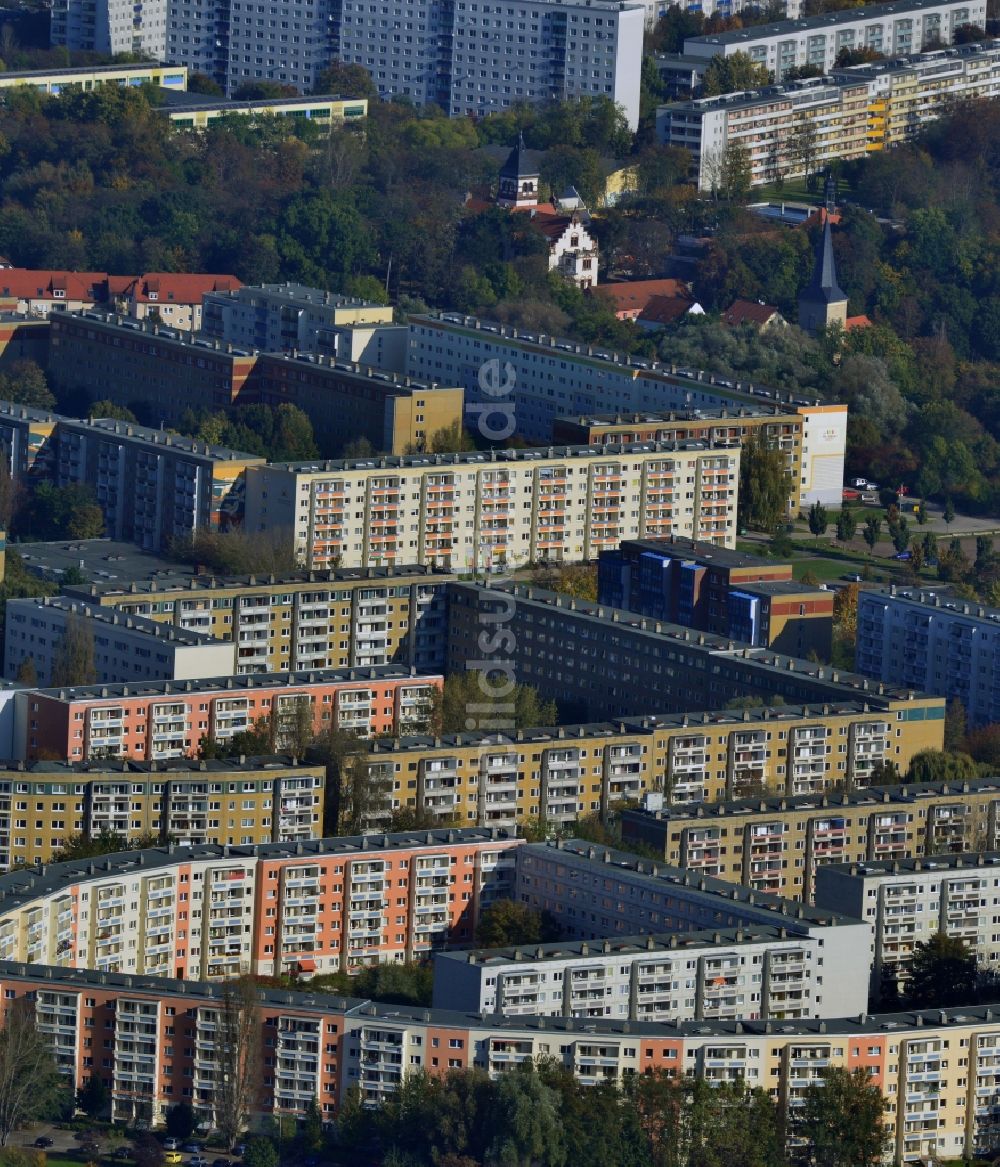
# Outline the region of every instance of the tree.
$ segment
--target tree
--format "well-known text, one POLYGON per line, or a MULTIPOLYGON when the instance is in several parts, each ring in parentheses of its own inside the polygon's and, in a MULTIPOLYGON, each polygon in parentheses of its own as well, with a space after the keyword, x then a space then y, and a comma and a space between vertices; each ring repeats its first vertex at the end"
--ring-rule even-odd
POLYGON ((190 1104, 182 1101, 168 1108, 165 1115, 166 1130, 168 1134, 180 1140, 184 1140, 190 1137, 195 1127, 195 1113, 190 1104))
POLYGON ((99 1118, 104 1116, 110 1104, 110 1094, 104 1081, 97 1073, 92 1072, 90 1076, 77 1091, 77 1106, 91 1118, 99 1118))
POLYGON ((960 783, 975 778, 977 773, 975 763, 967 754, 928 749, 918 752, 912 759, 906 776, 907 782, 922 783, 960 783))
POLYGON ((873 554, 876 545, 879 539, 881 530, 881 520, 875 516, 869 516, 866 520, 865 526, 863 532, 863 537, 869 548, 870 554, 873 554))
POLYGON ((253 979, 241 977, 224 982, 219 1011, 217 1034, 219 1067, 215 1095, 215 1122, 231 1150, 246 1127, 253 1108, 259 1079, 260 1047, 260 1026, 257 992, 253 979))
POLYGON ((879 1167, 888 1141, 883 1126, 883 1099, 879 1086, 872 1081, 865 1069, 857 1068, 851 1071, 838 1067, 828 1067, 821 1070, 822 1083, 808 1086, 804 1093, 804 1103, 796 1133, 809 1144, 815 1167, 879 1167))
POLYGON ((558 1093, 543 1082, 532 1063, 528 1062, 510 1073, 502 1075, 495 1089, 489 1124, 496 1133, 486 1153, 485 1162, 490 1167, 532 1167, 543 1162, 550 1167, 565 1167, 566 1152, 558 1093))
POLYGON ((838 516, 837 521, 837 537, 838 541, 846 543, 851 541, 855 536, 857 529, 857 521, 852 511, 848 507, 843 507, 838 516))
POLYGON ((926 524, 928 516, 925 499, 921 499, 918 505, 915 513, 918 524, 922 526, 926 524))
POLYGON ((57 401, 49 388, 44 371, 35 361, 26 358, 13 362, 6 373, 0 374, 0 399, 44 410, 52 409, 57 401))
POLYGON ((58 642, 54 656, 50 682, 53 687, 70 686, 94 683, 97 679, 94 633, 86 617, 72 610, 67 617, 65 628, 58 642))
POLYGON ((272 1139, 260 1136, 254 1136, 247 1141, 243 1158, 244 1167, 279 1167, 279 1158, 277 1150, 272 1139))
POLYGON ((854 641, 857 629, 857 613, 859 590, 858 583, 850 583, 845 587, 839 588, 834 595, 833 614, 833 619, 839 633, 854 641))
POLYGON ((165 1159, 164 1148, 161 1142, 148 1132, 141 1132, 133 1141, 132 1155, 137 1167, 164 1167, 165 1159))
POLYGON ((526 904, 506 898, 499 898, 487 906, 482 912, 476 930, 476 944, 482 947, 493 948, 524 944, 537 944, 558 940, 561 931, 558 924, 549 913, 537 911, 526 904))
POLYGON ((446 453, 466 451, 473 449, 473 443, 468 433, 458 419, 449 425, 438 429, 431 435, 429 443, 429 451, 435 453, 446 453))
POLYGON ((813 175, 818 151, 818 143, 815 125, 812 120, 804 119, 794 126, 789 139, 789 154, 793 160, 792 167, 794 173, 803 175, 808 179, 813 175))
POLYGON ((956 517, 956 512, 950 495, 946 498, 943 513, 943 520, 949 527, 956 517))
POLYGON ((763 531, 773 531, 779 522, 787 515, 790 480, 783 451, 767 442, 759 427, 742 447, 740 462, 740 485, 738 497, 738 526, 763 531))
POLYGON ((35 688, 38 684, 38 677, 36 664, 33 656, 30 655, 23 658, 19 664, 15 675, 15 679, 19 684, 35 688))
POLYGON ((891 532, 891 536, 894 547, 898 553, 902 553, 909 547, 910 539, 910 533, 908 521, 904 516, 900 515, 896 521, 894 528, 891 532))
POLYGON ((942 1008, 976 1003, 978 987, 978 968, 975 952, 959 938, 951 937, 942 932, 938 932, 925 941, 914 944, 909 970, 903 983, 907 1008, 942 1008))
POLYGON ((336 782, 336 799, 339 806, 340 834, 358 834, 377 826, 391 813, 393 778, 387 767, 367 754, 356 754, 347 759, 336 782))
POLYGON ((378 92, 370 74, 360 65, 334 61, 318 72, 313 92, 317 95, 337 95, 353 98, 377 98, 378 92))
POLYGON ((704 96, 713 96, 740 91, 753 90, 769 84, 770 76, 766 66, 756 63, 748 53, 738 52, 728 56, 718 54, 710 59, 704 75, 702 89, 704 96))
POLYGON ((137 423, 138 419, 134 413, 126 407, 106 399, 93 402, 88 406, 87 417, 92 419, 97 418, 115 419, 133 423, 137 423))
POLYGON ((817 539, 824 535, 829 524, 828 514, 826 508, 818 500, 812 504, 808 513, 808 523, 810 531, 817 539))
POLYGON ((11 1133, 26 1122, 53 1116, 61 1108, 66 1083, 59 1073, 53 1057, 49 1038, 37 1029, 33 1003, 22 997, 12 1003, 6 1011, 0 1031, 0 1146, 6 1146, 11 1133))
POLYGON ((490 674, 484 671, 468 670, 448 675, 442 689, 435 693, 432 703, 431 726, 435 734, 465 732, 473 728, 514 730, 558 724, 558 710, 555 702, 544 702, 540 700, 537 690, 530 686, 511 682, 505 673, 490 674))
POLYGON ((944 750, 953 752, 961 750, 965 742, 967 730, 967 720, 965 708, 959 698, 952 698, 947 702, 945 719, 944 736, 944 750))

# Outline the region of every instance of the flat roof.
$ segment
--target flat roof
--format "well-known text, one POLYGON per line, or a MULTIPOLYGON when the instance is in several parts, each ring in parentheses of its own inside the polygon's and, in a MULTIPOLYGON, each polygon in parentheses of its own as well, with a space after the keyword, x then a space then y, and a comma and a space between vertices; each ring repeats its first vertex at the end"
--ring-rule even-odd
POLYGON ((785 20, 719 33, 686 38, 684 42, 685 51, 688 44, 742 44, 800 32, 811 32, 823 28, 875 21, 886 21, 903 14, 926 10, 949 9, 967 5, 967 0, 895 0, 895 3, 853 8, 791 20, 785 20))
POLYGON ((155 761, 139 761, 127 759, 108 759, 74 762, 54 760, 41 760, 33 762, 13 761, 0 761, 0 777, 30 776, 55 779, 61 777, 89 775, 105 775, 112 779, 117 775, 140 774, 219 774, 231 772, 253 772, 278 769, 313 770, 324 768, 323 764, 307 762, 289 755, 273 754, 269 755, 238 756, 202 760, 178 757, 155 761))
POLYGON ((481 602, 491 594, 513 594, 522 603, 550 609, 562 609, 569 618, 586 622, 600 629, 630 629, 646 636, 660 638, 665 642, 683 642, 686 646, 720 658, 738 660, 744 665, 805 679, 843 690, 843 699, 849 700, 852 689, 865 702, 940 700, 943 708, 944 699, 911 688, 877 680, 855 673, 778 653, 768 648, 754 648, 715 634, 641 616, 635 613, 510 581, 497 583, 487 582, 455 581, 448 586, 453 589, 473 590, 481 602))
POLYGON ((959 783, 905 783, 871 787, 827 794, 776 795, 759 798, 669 806, 656 810, 636 808, 622 810, 622 815, 637 822, 686 823, 697 820, 699 824, 714 820, 723 821, 789 812, 824 812, 834 816, 840 811, 855 808, 875 810, 895 804, 909 806, 922 801, 939 798, 960 798, 971 794, 1000 793, 1000 777, 970 779, 959 783))
POLYGON ((689 440, 669 442, 651 440, 643 442, 590 445, 559 445, 503 449, 477 450, 443 454, 378 455, 362 459, 336 460, 316 460, 299 462, 269 463, 267 468, 296 473, 338 473, 375 469, 400 470, 441 467, 443 471, 452 466, 500 465, 506 463, 528 463, 541 460, 565 460, 658 452, 676 454, 718 451, 733 454, 740 448, 728 444, 689 440))
POLYGON ((674 536, 666 539, 626 539, 621 542, 620 548, 636 548, 643 552, 649 552, 680 560, 694 561, 705 566, 719 566, 729 568, 776 569, 785 568, 791 570, 790 565, 785 561, 752 555, 703 541, 696 541, 684 536, 674 536))
POLYGON ((936 872, 961 870, 970 873, 1000 866, 1000 851, 944 853, 930 856, 831 864, 821 864, 823 868, 844 875, 856 876, 860 878, 915 874, 919 873, 932 875, 936 872))
POLYGON ((834 716, 870 715, 876 718, 885 714, 856 701, 830 702, 821 704, 766 706, 751 710, 715 710, 680 713, 653 714, 587 723, 576 723, 546 727, 530 727, 510 733, 469 731, 438 736, 420 735, 373 739, 368 744, 370 754, 391 753, 434 748, 445 750, 473 747, 491 747, 542 745, 570 748, 580 739, 594 737, 623 737, 652 736, 660 731, 685 730, 693 734, 722 728, 749 729, 834 716))
POLYGON ((964 618, 971 622, 986 621, 1000 624, 1000 608, 988 606, 977 601, 967 601, 951 594, 950 587, 946 584, 935 588, 910 588, 893 585, 888 587, 866 588, 859 592, 869 598, 865 602, 876 603, 885 602, 891 605, 906 605, 922 608, 931 608, 954 617, 964 618))
POLYGON ((271 672, 180 680, 144 681, 40 688, 35 686, 31 691, 56 700, 75 701, 110 700, 141 697, 176 696, 214 692, 236 695, 263 688, 290 688, 310 684, 382 683, 395 680, 426 681, 441 674, 419 674, 408 666, 386 664, 377 666, 301 671, 271 672))
POLYGON ((763 581, 740 581, 732 587, 734 592, 743 592, 777 597, 786 596, 801 596, 805 594, 824 595, 829 595, 832 601, 833 592, 818 585, 805 584, 795 579, 791 580, 763 581))
POLYGON ((65 593, 85 599, 100 596, 155 596, 183 591, 193 593, 208 591, 266 588, 276 589, 286 585, 327 584, 373 582, 434 582, 442 585, 458 577, 455 572, 429 565, 406 564, 377 567, 342 567, 319 571, 303 571, 271 575, 227 576, 207 574, 183 575, 180 568, 167 577, 132 581, 128 587, 110 582, 94 582, 89 585, 68 585, 65 593))
POLYGON ((8 543, 8 549, 16 551, 23 561, 27 570, 43 579, 60 582, 68 570, 75 569, 95 583, 126 583, 149 580, 154 577, 173 578, 192 573, 194 569, 147 551, 134 544, 106 538, 44 542, 8 543))
POLYGON ((183 629, 171 624, 157 622, 138 615, 119 613, 115 608, 99 606, 82 598, 64 595, 19 598, 8 601, 8 621, 10 617, 10 605, 16 604, 22 608, 31 607, 42 614, 47 608, 70 614, 75 613, 103 624, 136 631, 162 641, 171 642, 181 646, 232 645, 231 641, 223 640, 204 633, 183 629))
POLYGON ((568 940, 543 944, 521 944, 492 949, 449 950, 436 954, 436 958, 488 968, 498 965, 540 963, 568 960, 626 957, 661 953, 682 952, 703 948, 716 948, 778 942, 800 944, 809 938, 800 935, 788 936, 786 928, 768 925, 749 924, 744 927, 712 929, 706 928, 680 932, 659 932, 594 940, 568 940))
POLYGON ((823 403, 818 393, 809 398, 794 395, 787 391, 747 382, 734 381, 717 376, 713 373, 617 352, 566 338, 526 332, 515 327, 467 315, 440 311, 408 315, 409 324, 461 330, 480 337, 487 342, 506 343, 515 346, 534 346, 552 351, 554 356, 572 360, 599 362, 656 376, 694 391, 710 392, 742 401, 748 400, 765 408, 771 403, 776 415, 782 412, 780 406, 809 407, 835 403, 823 403))
MULTIPOLYGON (((273 300, 282 303, 294 303, 308 306, 347 308, 386 307, 361 298, 352 297, 292 281, 255 285, 243 285, 239 288, 207 293, 206 298, 252 301, 256 297, 273 300)), ((306 103, 314 98, 303 97, 298 99, 306 103)), ((174 93, 174 98, 186 95, 174 93)), ((225 99, 217 98, 219 102, 225 103, 225 99)))
POLYGON ((68 885, 96 878, 133 876, 193 862, 272 861, 286 859, 306 861, 328 857, 350 858, 418 847, 426 848, 519 840, 515 829, 467 827, 373 835, 337 837, 246 845, 195 844, 187 846, 167 845, 51 864, 41 864, 0 875, 0 914, 55 892, 68 885))
MULTIPOLYGON (((647 425, 659 425, 726 422, 737 424, 741 421, 764 419, 773 420, 777 415, 758 404, 754 403, 739 407, 738 411, 732 412, 723 407, 716 409, 696 409, 656 412, 582 415, 556 417, 553 421, 563 425, 575 425, 593 430, 641 427, 647 425)), ((802 420, 800 415, 793 413, 785 416, 801 425, 802 420)))
POLYGON ((364 103, 366 98, 353 99, 333 94, 314 95, 310 96, 294 95, 265 99, 242 100, 195 93, 187 90, 179 92, 165 87, 159 87, 157 95, 160 111, 170 113, 193 112, 201 110, 213 110, 238 112, 242 110, 267 111, 277 106, 306 106, 352 100, 364 103))
POLYGON ((0 79, 7 79, 94 74, 101 73, 117 73, 128 74, 148 69, 176 71, 187 73, 187 65, 164 65, 154 59, 150 60, 129 64, 84 65, 77 67, 65 67, 31 70, 5 70, 0 73, 0 79))

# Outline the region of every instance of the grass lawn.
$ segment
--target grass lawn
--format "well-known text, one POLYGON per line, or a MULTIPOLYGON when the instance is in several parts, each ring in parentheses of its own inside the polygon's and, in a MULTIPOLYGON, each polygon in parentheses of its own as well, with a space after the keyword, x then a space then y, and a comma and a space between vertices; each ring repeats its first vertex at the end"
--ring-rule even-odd
POLYGON ((812 193, 808 191, 804 177, 786 179, 780 189, 775 183, 754 188, 750 195, 754 202, 795 202, 818 203, 822 201, 822 191, 818 189, 812 193))

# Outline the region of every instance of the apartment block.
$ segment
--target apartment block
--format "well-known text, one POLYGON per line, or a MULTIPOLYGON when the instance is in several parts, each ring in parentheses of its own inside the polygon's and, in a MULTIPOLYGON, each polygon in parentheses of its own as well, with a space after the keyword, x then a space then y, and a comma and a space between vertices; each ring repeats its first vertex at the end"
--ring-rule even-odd
POLYGON ((27 477, 50 478, 54 477, 58 423, 63 420, 59 415, 25 406, 0 401, 0 444, 6 470, 13 479, 22 479, 27 477))
MULTIPOLYGON (((269 405, 294 404, 310 417, 320 449, 339 453, 347 441, 364 436, 377 451, 400 455, 416 449, 426 449, 437 430, 463 423, 464 390, 416 380, 395 372, 384 372, 374 366, 343 362, 319 352, 295 354, 262 354, 257 361, 252 392, 253 400, 269 405)), ((390 328, 388 337, 398 336, 398 329, 390 328)))
POLYGON ((650 846, 668 862, 688 870, 752 888, 811 902, 815 896, 819 872, 826 864, 877 864, 954 854, 1000 849, 1000 783, 995 779, 977 779, 964 784, 937 783, 882 786, 829 793, 747 799, 689 806, 661 806, 647 801, 648 810, 622 810, 623 838, 650 846))
POLYGON ((203 738, 223 746, 235 735, 253 730, 262 719, 266 723, 276 751, 302 751, 307 738, 338 728, 362 736, 425 732, 430 722, 434 697, 444 681, 440 676, 419 676, 404 667, 385 665, 366 670, 327 670, 193 680, 19 690, 15 694, 14 758, 33 760, 55 753, 74 762, 113 757, 150 761, 196 757, 203 738))
POLYGON ((505 832, 468 830, 325 839, 234 846, 209 843, 127 852, 105 858, 99 866, 83 862, 52 865, 33 885, 13 872, 0 923, 2 959, 143 975, 171 976, 194 981, 252 973, 351 971, 370 963, 415 959, 443 942, 470 942, 480 909, 495 896, 509 894, 513 873, 513 852, 522 842, 505 832))
POLYGON ((235 671, 234 644, 210 636, 137 617, 121 615, 87 602, 62 596, 11 600, 7 602, 4 635, 4 676, 14 678, 23 660, 32 659, 39 685, 50 685, 61 642, 69 627, 75 620, 92 633, 94 670, 98 682, 178 680, 229 675, 235 671))
POLYGON ((455 582, 448 585, 448 672, 465 668, 470 660, 482 669, 509 664, 520 682, 535 686, 543 697, 590 720, 645 715, 656 709, 677 712, 724 708, 729 702, 754 696, 766 703, 779 698, 783 704, 865 703, 873 711, 892 713, 890 720, 922 722, 926 748, 941 748, 945 699, 761 648, 753 648, 731 639, 516 583, 455 582), (505 632, 503 644, 489 653, 483 649, 478 638, 483 627, 497 625, 505 632))
POLYGON ((206 295, 203 306, 203 330, 207 336, 245 347, 273 353, 316 350, 319 332, 356 325, 392 324, 393 308, 299 284, 289 282, 243 287, 230 291, 206 295))
POLYGON ((301 572, 273 577, 222 577, 206 576, 161 578, 146 582, 67 587, 66 594, 128 617, 138 617, 235 644, 237 675, 401 665, 421 673, 439 673, 443 669, 447 641, 445 586, 455 576, 429 567, 402 564, 392 567, 301 572))
MULTIPOLYGON (((186 91, 188 71, 184 66, 158 64, 149 61, 135 64, 120 64, 35 70, 3 71, 0 75, 0 90, 25 86, 47 95, 57 95, 71 87, 87 92, 105 85, 124 87, 150 85, 175 91, 186 91)), ((58 34, 57 27, 60 21, 53 19, 53 38, 58 34)))
POLYGON ((981 963, 993 967, 1000 965, 1000 937, 993 922, 1000 907, 1000 851, 965 853, 858 864, 835 864, 818 870, 816 877, 816 904, 869 922, 873 927, 872 988, 877 991, 881 985, 904 982, 911 964, 916 943, 925 943, 938 933, 961 941, 973 951, 981 963))
POLYGON ((667 412, 553 418, 551 440, 558 443, 601 446, 653 441, 697 441, 715 444, 741 445, 759 431, 767 443, 785 452, 790 485, 789 510, 793 515, 802 510, 800 472, 805 427, 803 415, 777 405, 766 407, 759 403, 755 406, 743 405, 711 410, 679 410, 667 412))
POLYGON ((922 589, 891 588, 865 589, 859 594, 856 658, 859 671, 888 682, 907 684, 916 680, 923 688, 961 702, 971 725, 985 725, 1000 720, 1000 610, 952 598, 946 593, 922 589))
POLYGON ((248 101, 185 93, 173 93, 161 97, 160 111, 176 128, 203 131, 214 122, 230 116, 252 119, 285 118, 303 119, 329 131, 333 128, 367 116, 367 99, 342 98, 335 96, 296 96, 274 97, 248 101))
POLYGON ((779 793, 794 797, 867 787, 876 764, 897 758, 903 766, 931 735, 926 721, 897 721, 896 713, 877 712, 860 702, 764 709, 752 712, 715 711, 688 715, 651 715, 632 720, 497 732, 486 715, 480 720, 490 731, 372 741, 367 756, 372 783, 385 789, 382 819, 402 807, 437 816, 443 822, 512 826, 526 819, 539 819, 552 828, 565 829, 581 815, 597 813, 606 819, 615 808, 650 795, 676 807, 680 815, 695 813, 691 805, 779 793))
POLYGON ((0 869, 46 864, 71 835, 94 837, 110 831, 129 839, 150 834, 186 846, 205 844, 248 845, 316 839, 322 835, 325 787, 325 766, 305 764, 278 754, 269 757, 216 759, 194 763, 178 759, 165 762, 108 761, 90 764, 46 761, 0 769, 0 869))
POLYGON ((683 48, 684 54, 708 59, 719 55, 727 57, 739 52, 749 55, 755 63, 765 66, 779 83, 789 70, 807 65, 816 66, 826 75, 833 69, 837 55, 844 50, 869 49, 890 58, 901 56, 952 43, 956 29, 970 24, 985 30, 987 17, 985 0, 904 0, 889 7, 880 5, 852 9, 685 39, 683 48))
POLYGON ((256 358, 252 353, 153 323, 116 314, 92 311, 52 315, 49 372, 54 382, 61 387, 86 391, 94 400, 105 399, 135 410, 139 416, 155 417, 168 424, 178 424, 186 409, 226 410, 236 403, 245 382, 250 377, 256 358))
POLYGON ((557 418, 639 412, 660 415, 664 410, 703 411, 777 409, 801 417, 802 439, 794 491, 802 508, 816 501, 839 508, 842 496, 847 407, 821 403, 745 382, 734 382, 705 371, 641 359, 552 336, 527 333, 515 328, 461 315, 440 313, 411 316, 407 372, 415 376, 465 388, 466 410, 483 433, 499 441, 515 432, 530 442, 549 443, 557 418))
POLYGON ((245 528, 249 531, 290 531, 296 557, 308 567, 381 565, 414 560, 457 571, 494 570, 545 560, 573 562, 592 558, 626 538, 680 533, 729 547, 734 542, 740 450, 656 443, 595 450, 589 447, 496 450, 317 463, 289 463, 264 466, 247 476, 245 528))
POLYGON ((50 42, 53 47, 63 47, 69 50, 94 52, 106 55, 132 53, 158 61, 164 60, 166 55, 167 0, 141 0, 137 3, 126 3, 122 0, 55 0, 51 8, 50 42))
POLYGON ((846 1015, 866 1011, 869 985, 859 962, 853 961, 849 982, 831 988, 825 969, 831 962, 831 949, 864 941, 863 931, 855 924, 839 929, 826 929, 823 937, 797 934, 784 927, 752 926, 722 930, 656 934, 595 942, 573 941, 527 947, 436 953, 434 968, 434 1006, 492 1015, 634 1020, 640 1022, 676 1022, 777 1017, 785 1019, 846 1015))
POLYGON ((657 619, 723 635, 756 647, 770 647, 793 656, 831 658, 834 593, 794 581, 791 565, 683 539, 666 540, 623 541, 619 548, 601 553, 598 564, 598 602, 657 619))
POLYGON ((657 112, 657 138, 662 144, 687 149, 692 156, 692 172, 701 191, 719 187, 723 155, 730 145, 746 149, 753 185, 768 184, 780 176, 801 175, 803 162, 794 145, 796 134, 807 132, 815 144, 811 166, 822 168, 835 161, 857 158, 910 141, 958 100, 993 99, 1000 93, 1000 43, 988 39, 979 43, 837 70, 830 75, 661 106, 657 112))

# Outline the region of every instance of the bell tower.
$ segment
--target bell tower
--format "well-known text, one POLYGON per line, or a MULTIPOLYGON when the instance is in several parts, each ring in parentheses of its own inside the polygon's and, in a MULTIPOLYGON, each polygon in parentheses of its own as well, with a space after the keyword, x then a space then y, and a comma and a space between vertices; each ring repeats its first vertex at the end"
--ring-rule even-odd
POLYGON ((538 206, 539 169, 530 157, 523 140, 523 134, 519 134, 518 141, 500 171, 497 204, 502 207, 512 208, 531 207, 538 206))

